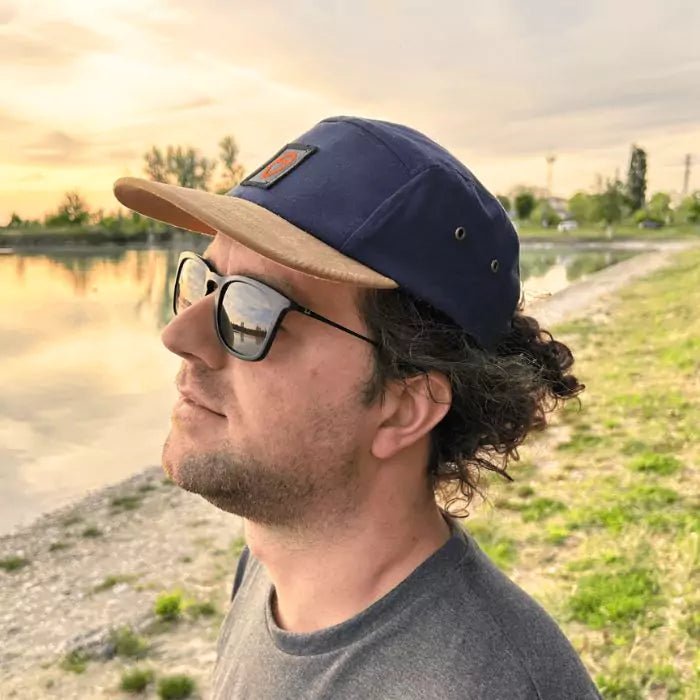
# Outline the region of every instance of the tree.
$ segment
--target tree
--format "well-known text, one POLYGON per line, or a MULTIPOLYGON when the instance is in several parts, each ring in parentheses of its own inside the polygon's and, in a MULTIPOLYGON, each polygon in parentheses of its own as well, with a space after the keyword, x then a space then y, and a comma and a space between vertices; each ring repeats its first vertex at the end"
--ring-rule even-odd
POLYGON ((606 189, 599 195, 597 195, 598 199, 600 213, 600 217, 606 224, 610 228, 612 224, 621 220, 623 213, 623 206, 625 197, 623 189, 623 183, 618 180, 607 180, 606 189))
POLYGON ((154 145, 144 156, 146 163, 145 170, 150 179, 159 182, 167 183, 169 173, 166 161, 161 151, 154 145))
POLYGON ((596 196, 579 191, 572 196, 568 203, 568 208, 571 215, 575 220, 581 223, 594 223, 601 219, 600 215, 598 203, 596 196))
POLYGON ((510 213, 511 207, 511 202, 508 196, 504 195, 497 195, 497 198, 507 213, 510 213))
POLYGON ((539 223, 544 227, 555 226, 561 221, 561 218, 546 197, 538 201, 530 216, 531 219, 539 223))
POLYGON ((59 206, 56 214, 47 216, 44 223, 49 226, 83 225, 87 223, 90 219, 91 214, 86 204, 76 190, 66 193, 62 202, 59 206))
POLYGON ((696 224, 700 224, 700 190, 696 190, 682 201, 678 208, 676 213, 677 217, 677 221, 687 223, 696 224))
POLYGON ((670 219, 672 214, 670 204, 671 198, 667 193, 661 192, 657 192, 652 197, 647 208, 650 217, 663 223, 670 223, 670 219))
POLYGON ((193 147, 168 146, 165 155, 154 145, 151 150, 144 155, 146 161, 145 170, 147 174, 152 180, 174 184, 186 187, 201 189, 207 189, 208 182, 216 165, 215 161, 199 155, 193 147))
POLYGON ((7 227, 14 228, 20 227, 25 224, 16 212, 13 212, 7 227))
POLYGON ((223 165, 224 171, 224 180, 216 191, 221 194, 224 194, 237 185, 243 179, 244 173, 244 167, 237 161, 239 149, 233 136, 226 136, 219 142, 220 154, 220 159, 223 165))
POLYGON ((646 189, 647 156, 644 150, 633 144, 629 167, 626 192, 629 205, 633 212, 639 210, 644 206, 646 189))
POLYGON ((528 219, 535 206, 535 199, 532 193, 527 191, 524 191, 517 195, 515 199, 515 207, 518 219, 528 219))

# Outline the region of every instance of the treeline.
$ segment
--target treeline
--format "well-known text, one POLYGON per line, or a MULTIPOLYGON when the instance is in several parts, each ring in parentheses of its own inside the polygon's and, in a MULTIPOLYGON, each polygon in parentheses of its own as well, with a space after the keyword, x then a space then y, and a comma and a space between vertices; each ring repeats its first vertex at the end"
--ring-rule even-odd
MULTIPOLYGON (((694 191, 673 206, 669 193, 657 192, 647 199, 647 153, 641 148, 633 144, 626 182, 616 178, 610 179, 595 193, 579 191, 567 200, 549 196, 544 191, 529 187, 519 187, 508 196, 498 195, 499 199, 512 218, 532 222, 545 227, 555 226, 564 220, 573 220, 582 225, 588 225, 650 222, 657 226, 700 223, 700 190, 694 191)), ((226 136, 219 141, 218 158, 209 158, 200 154, 195 148, 169 145, 163 149, 154 145, 144 156, 144 172, 152 180, 224 194, 237 185, 244 177, 245 169, 238 161, 239 149, 233 136, 226 136)), ((25 220, 13 213, 6 227, 18 232, 42 229, 90 229, 118 236, 125 236, 162 234, 168 227, 133 212, 123 213, 121 208, 107 214, 101 209, 92 212, 78 192, 72 191, 65 194, 56 211, 48 213, 43 219, 25 220)))
MULTIPOLYGON (((233 136, 225 136, 219 143, 218 159, 209 158, 200 154, 195 148, 169 145, 164 150, 154 145, 144 156, 144 172, 151 180, 211 191, 222 194, 236 186, 244 176, 244 168, 238 161, 239 149, 233 136)), ((130 236, 149 233, 162 233, 167 227, 134 212, 124 214, 120 208, 107 214, 103 209, 92 211, 84 199, 77 191, 66 192, 56 211, 47 213, 42 219, 23 219, 16 213, 12 213, 6 228, 27 231, 41 229, 92 228, 102 231, 130 236)))
POLYGON ((700 189, 684 197, 674 208, 671 196, 665 192, 657 192, 647 199, 647 155, 645 150, 633 144, 626 183, 616 177, 607 180, 605 186, 595 193, 579 191, 567 200, 538 193, 533 188, 521 187, 510 196, 498 195, 499 200, 512 217, 522 221, 531 221, 545 227, 556 225, 563 220, 573 220, 580 224, 604 224, 609 226, 615 223, 628 223, 637 224, 648 222, 661 226, 672 224, 700 224, 700 189))

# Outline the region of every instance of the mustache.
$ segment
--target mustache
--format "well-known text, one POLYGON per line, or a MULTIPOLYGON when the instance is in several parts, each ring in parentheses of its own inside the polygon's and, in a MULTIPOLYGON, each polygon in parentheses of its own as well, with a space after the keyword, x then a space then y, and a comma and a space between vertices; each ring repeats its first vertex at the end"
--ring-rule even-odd
POLYGON ((183 364, 179 370, 175 378, 175 384, 179 392, 185 387, 190 391, 201 397, 208 399, 214 405, 223 407, 225 398, 229 393, 221 384, 220 380, 216 380, 211 376, 198 370, 190 368, 183 364))

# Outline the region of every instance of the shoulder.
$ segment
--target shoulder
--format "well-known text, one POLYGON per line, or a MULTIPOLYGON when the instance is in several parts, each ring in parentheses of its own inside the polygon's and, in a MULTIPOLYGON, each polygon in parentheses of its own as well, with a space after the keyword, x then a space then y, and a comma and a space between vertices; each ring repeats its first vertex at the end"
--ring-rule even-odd
POLYGON ((594 685, 578 654, 553 617, 530 595, 498 569, 478 545, 466 529, 462 527, 468 546, 468 551, 460 561, 456 571, 460 598, 459 606, 468 619, 472 618, 477 625, 490 628, 488 631, 493 643, 498 644, 526 674, 542 699, 561 697, 563 691, 573 698, 600 698, 594 685))

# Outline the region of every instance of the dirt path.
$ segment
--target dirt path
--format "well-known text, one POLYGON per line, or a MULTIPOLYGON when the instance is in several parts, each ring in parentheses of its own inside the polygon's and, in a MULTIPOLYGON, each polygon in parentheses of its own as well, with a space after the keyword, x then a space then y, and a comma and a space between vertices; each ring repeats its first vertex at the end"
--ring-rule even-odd
MULTIPOLYGON (((88 698, 123 697, 117 689, 123 669, 133 665, 133 660, 116 657, 108 641, 110 628, 128 624, 145 635, 150 644, 149 656, 138 665, 152 667, 157 674, 185 672, 196 680, 202 697, 207 697, 209 678, 215 659, 215 642, 228 599, 242 533, 242 520, 218 510, 202 499, 164 482, 164 474, 157 465, 111 487, 92 493, 78 503, 45 515, 21 532, 0 538, 0 560, 13 556, 25 558, 29 563, 13 572, 0 571, 0 698, 88 698), (187 615, 181 622, 153 630, 153 604, 158 593, 178 587, 189 597, 214 603, 219 612, 213 616, 191 619, 187 615), (83 649, 96 656, 80 675, 61 669, 57 663, 69 650, 83 649), (100 534, 89 537, 90 527, 99 529, 100 534)), ((528 304, 525 312, 538 318, 544 327, 588 314, 604 313, 612 294, 629 281, 663 267, 676 252, 700 245, 700 241, 658 244, 658 250, 643 253, 597 273, 549 298, 528 304)), ((144 697, 156 697, 152 685, 144 697)))

